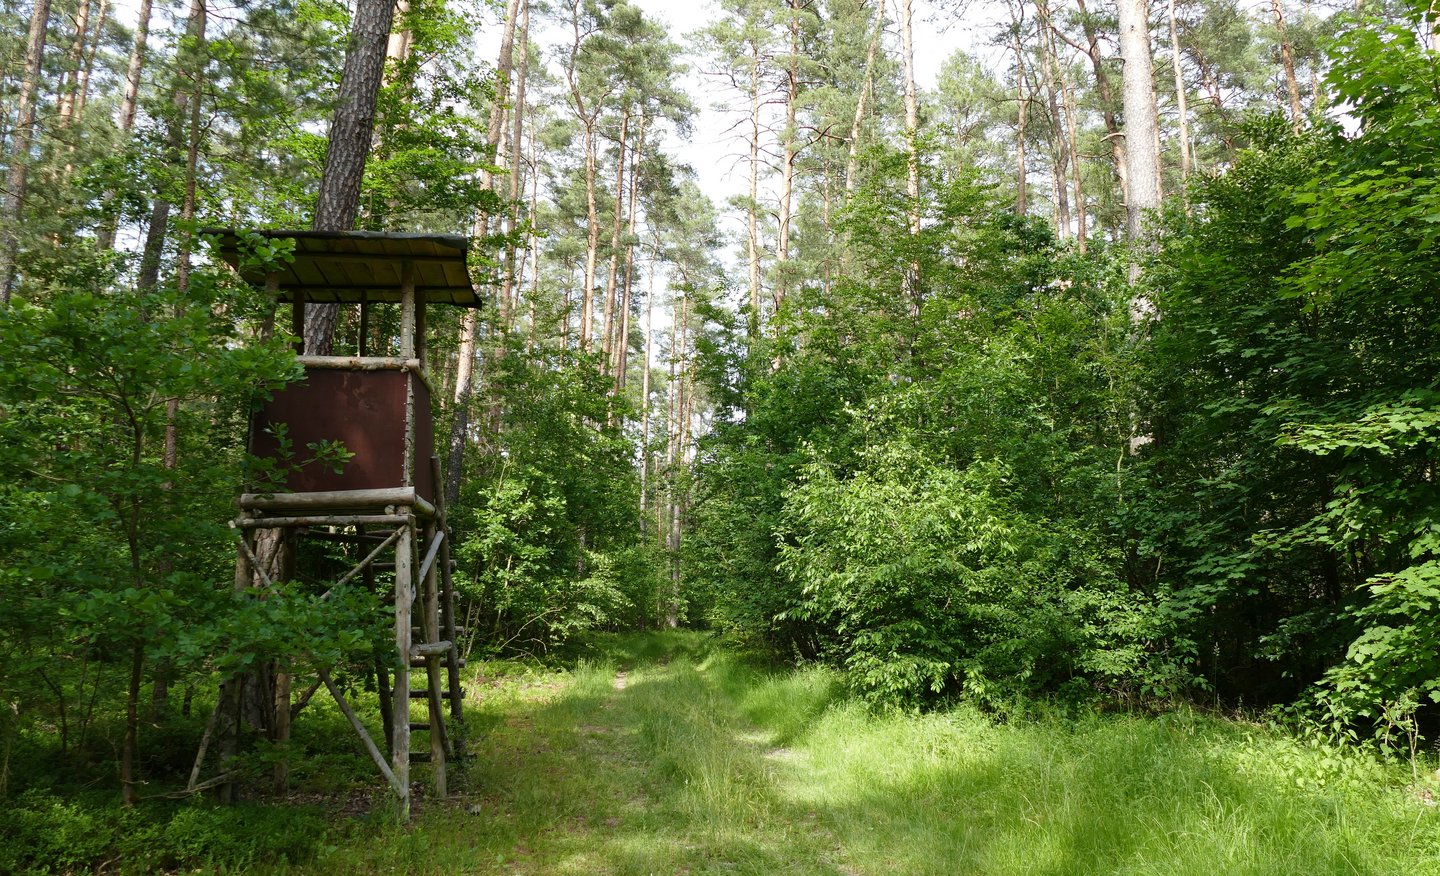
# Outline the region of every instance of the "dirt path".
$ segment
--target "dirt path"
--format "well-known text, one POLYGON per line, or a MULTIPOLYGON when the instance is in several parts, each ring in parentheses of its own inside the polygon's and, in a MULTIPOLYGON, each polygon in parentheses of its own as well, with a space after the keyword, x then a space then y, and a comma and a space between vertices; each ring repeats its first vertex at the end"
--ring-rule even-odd
POLYGON ((521 685, 505 703, 491 703, 491 726, 472 772, 471 786, 481 792, 478 810, 514 844, 496 851, 494 863, 474 861, 467 872, 526 873, 850 873, 837 842, 815 816, 786 803, 785 787, 792 771, 799 768, 793 754, 747 723, 702 662, 680 655, 673 659, 627 665, 623 671, 607 666, 582 668, 566 683, 521 685))

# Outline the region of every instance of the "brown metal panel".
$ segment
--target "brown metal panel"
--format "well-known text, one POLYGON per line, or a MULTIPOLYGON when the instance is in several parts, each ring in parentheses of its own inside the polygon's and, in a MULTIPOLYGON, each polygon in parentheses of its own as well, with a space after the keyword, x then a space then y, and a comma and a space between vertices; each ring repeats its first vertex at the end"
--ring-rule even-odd
MULTIPOLYGON (((275 423, 287 423, 293 466, 313 459, 307 444, 324 440, 341 441, 354 456, 339 475, 311 461, 289 472, 282 486, 274 487, 278 491, 301 492, 402 487, 406 385, 411 376, 401 371, 356 372, 326 369, 307 369, 305 381, 285 387, 255 417, 250 453, 261 458, 275 458, 279 444, 269 430, 275 423)), ((426 429, 423 450, 427 464, 432 440, 427 392, 417 425, 426 429)))
POLYGON ((433 502, 437 491, 429 458, 434 454, 433 418, 431 396, 425 382, 414 375, 408 375, 413 385, 416 410, 415 457, 412 470, 415 474, 415 485, 418 495, 433 502))

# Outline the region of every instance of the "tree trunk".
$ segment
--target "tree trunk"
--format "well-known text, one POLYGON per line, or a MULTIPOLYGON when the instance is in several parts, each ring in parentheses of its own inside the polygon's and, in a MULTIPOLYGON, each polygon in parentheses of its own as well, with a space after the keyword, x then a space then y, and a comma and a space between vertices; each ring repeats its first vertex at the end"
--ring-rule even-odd
POLYGON ((918 128, 918 104, 916 90, 912 19, 912 0, 900 0, 904 78, 904 94, 905 132, 907 159, 907 194, 910 200, 908 215, 909 230, 912 236, 920 233, 919 177, 918 128))
POLYGON ((36 121, 36 95, 42 64, 50 10, 50 0, 36 0, 30 21, 24 69, 17 102, 16 124, 12 136, 10 163, 0 219, 0 305, 8 305, 15 285, 15 262, 18 255, 21 219, 36 121))
POLYGON ((615 353, 615 384, 617 396, 624 392, 627 382, 630 318, 633 290, 634 261, 639 187, 639 165, 644 153, 647 118, 643 111, 639 118, 636 146, 631 152, 632 166, 630 176, 629 207, 624 277, 621 293, 619 335, 615 353))
POLYGON ((501 310, 502 331, 508 332, 512 328, 519 303, 520 278, 516 277, 519 248, 512 239, 519 225, 519 206, 522 190, 524 116, 526 105, 526 83, 529 66, 528 42, 529 28, 529 0, 522 0, 518 28, 520 45, 519 56, 514 77, 515 87, 510 144, 509 206, 507 212, 507 238, 506 262, 502 279, 501 310))
POLYGON ((1288 35, 1281 0, 1270 0, 1276 27, 1289 99, 1293 131, 1298 133, 1302 127, 1304 115, 1295 67, 1292 47, 1288 35))
POLYGON ((59 127, 63 129, 69 126, 74 116, 79 83, 89 28, 93 0, 80 0, 74 20, 75 30, 74 37, 66 54, 64 70, 62 74, 60 88, 56 104, 56 113, 59 127))
MULTIPOLYGON (((468 437, 475 380, 475 362, 479 332, 479 317, 475 309, 467 309, 462 317, 455 381, 454 410, 449 438, 445 475, 444 496, 447 507, 454 507, 458 501, 463 475, 464 452, 468 437)), ((487 155, 493 157, 497 151, 504 127, 504 106, 508 85, 518 6, 521 0, 510 0, 496 67, 498 86, 490 111, 487 128, 487 155)), ((484 236, 488 230, 488 218, 481 214, 476 220, 474 228, 477 236, 484 236)), ((495 186, 494 176, 484 171, 481 185, 492 190, 495 186)))
POLYGON ((1037 39, 1041 57, 1041 75, 1046 94, 1046 103, 1049 114, 1052 168, 1056 211, 1056 231, 1058 239, 1063 240, 1072 235, 1072 221, 1068 196, 1069 184, 1067 169, 1069 162, 1069 144, 1064 120, 1061 114, 1058 82, 1061 74, 1056 59, 1050 23, 1050 11, 1046 0, 1038 0, 1037 5, 1041 26, 1037 29, 1037 39))
POLYGON ((747 334, 752 341, 759 336, 762 324, 760 298, 760 261, 758 188, 760 133, 761 129, 760 60, 758 43, 752 42, 751 65, 750 113, 751 131, 749 142, 749 197, 747 205, 749 314, 747 321, 747 334))
POLYGON ((1125 134, 1128 162, 1127 235, 1133 241, 1141 240, 1145 214, 1160 207, 1160 185, 1156 144, 1158 140, 1158 125, 1155 98, 1147 0, 1118 0, 1120 48, 1124 66, 1122 79, 1125 117, 1125 134))
POLYGON ((849 138, 845 182, 846 195, 852 194, 855 188, 858 174, 858 145, 861 128, 867 109, 868 101, 873 85, 874 64, 879 44, 884 31, 884 21, 886 9, 886 0, 881 0, 877 4, 873 34, 868 45, 861 92, 857 102, 849 138))
POLYGON ((651 464, 650 440, 651 422, 651 404, 650 400, 651 382, 651 370, 653 347, 653 307, 655 280, 659 265, 659 249, 658 242, 651 262, 648 291, 646 299, 645 320, 644 365, 642 373, 641 398, 642 440, 640 447, 641 453, 640 486, 640 513, 642 521, 646 520, 647 496, 647 478, 651 464))
POLYGON ((1172 66, 1177 105, 1179 146, 1180 150, 1182 192, 1187 186, 1192 167, 1189 137, 1188 101, 1183 74, 1178 33, 1178 26, 1174 0, 1167 0, 1168 21, 1172 66))
POLYGON ((1016 143, 1016 179, 1017 188, 1014 211, 1017 216, 1025 216, 1028 211, 1027 193, 1026 134, 1029 98, 1026 92, 1027 77, 1025 68, 1023 48, 1020 37, 1020 21, 1014 22, 1015 30, 1012 45, 1016 60, 1017 116, 1016 143))
MULTIPOLYGON (((129 135, 134 125, 138 109, 138 92, 146 55, 153 0, 140 0, 137 15, 137 24, 124 82, 118 124, 122 135, 129 135)), ((107 190, 102 199, 104 218, 97 232, 97 248, 103 251, 112 250, 118 225, 118 216, 112 215, 115 193, 107 190)))
POLYGON ((1088 223, 1088 210, 1085 196, 1083 167, 1078 143, 1075 96, 1062 65, 1060 78, 1061 92, 1064 100, 1074 192, 1076 223, 1076 236, 1078 251, 1082 254, 1087 252, 1088 223))
MULTIPOLYGON (((347 231, 352 229, 358 212, 363 176, 373 134, 376 105, 385 67, 386 53, 394 15, 394 0, 357 0, 340 85, 339 101, 332 122, 313 226, 318 231, 347 231)), ((307 304, 306 309, 304 348, 307 355, 329 355, 333 347, 333 339, 339 316, 340 304, 307 304)))
POLYGON ((1095 24, 1083 0, 1076 0, 1087 44, 1083 48, 1061 35, 1070 45, 1085 54, 1090 60, 1095 79, 1097 93, 1101 106, 1101 113, 1114 161, 1116 176, 1120 187, 1122 200, 1129 202, 1128 183, 1129 162, 1125 139, 1114 110, 1115 102, 1110 80, 1100 48, 1095 24))
POLYGON ((785 76, 785 122, 777 230, 775 283, 772 297, 774 310, 778 312, 786 296, 788 283, 788 266, 790 255, 790 238, 796 161, 798 154, 797 120, 799 93, 799 0, 790 0, 789 41, 789 56, 785 76))
POLYGON ((630 116, 628 105, 622 112, 616 167, 615 194, 609 246, 610 250, 607 269, 605 295, 603 302, 603 321, 601 348, 606 368, 612 367, 613 352, 616 341, 613 335, 616 329, 616 292, 619 280, 620 238, 624 215, 625 179, 630 116))

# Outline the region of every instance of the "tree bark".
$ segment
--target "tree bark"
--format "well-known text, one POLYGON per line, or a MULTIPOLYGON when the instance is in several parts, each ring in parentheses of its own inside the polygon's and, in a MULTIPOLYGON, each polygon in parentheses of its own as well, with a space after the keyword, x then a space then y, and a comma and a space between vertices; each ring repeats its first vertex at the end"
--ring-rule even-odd
POLYGON ((749 314, 747 320, 747 334, 752 341, 758 337, 762 326, 760 296, 760 270, 759 213, 758 192, 760 134, 761 130, 760 59, 758 43, 751 42, 751 63, 750 113, 751 129, 749 144, 749 186, 747 208, 749 314))
MULTIPOLYGON (((464 452, 468 437, 475 380, 475 361, 479 331, 479 318, 476 310, 468 309, 462 316, 455 384, 454 409, 449 438, 445 474, 444 496, 447 508, 457 504, 463 477, 464 452)), ((504 106, 510 75, 514 33, 520 0, 510 0, 496 67, 498 86, 490 111, 487 128, 487 156, 495 156, 504 130, 504 106)), ((481 237, 488 232, 488 218, 482 214, 476 218, 475 233, 481 237)), ((482 184, 493 191, 496 183, 494 176, 487 172, 482 175, 482 184)))
POLYGON ((1017 188, 1014 211, 1017 216, 1025 216, 1028 211, 1027 188, 1026 132, 1029 98, 1026 92, 1027 79, 1024 61, 1023 45, 1020 36, 1021 23, 1017 15, 1014 25, 1015 30, 1012 42, 1012 47, 1016 57, 1017 118, 1016 139, 1016 182, 1017 188))
POLYGON ((1115 102, 1110 80, 1100 48, 1097 32, 1093 19, 1085 4, 1085 0, 1075 0, 1081 15, 1082 26, 1086 39, 1086 45, 1082 47, 1072 41, 1061 32, 1057 31, 1066 42, 1087 56, 1090 60, 1095 79, 1097 93, 1101 107, 1101 113, 1114 161, 1116 177, 1120 187, 1122 200, 1128 201, 1128 178, 1129 162, 1124 135, 1114 110, 1115 102))
POLYGON ((624 276, 621 293, 618 343, 615 350, 615 386, 617 395, 624 393, 627 382, 630 318, 633 290, 634 263, 639 185, 639 166, 644 153, 647 117, 642 110, 639 119, 636 147, 631 150, 632 161, 629 190, 629 208, 624 276))
POLYGON ((1064 120, 1061 114, 1058 82, 1061 76, 1054 46, 1048 4, 1045 0, 1038 0, 1037 7, 1040 23, 1036 34, 1041 57, 1042 82, 1046 92, 1046 104, 1049 114, 1052 168, 1055 197, 1057 239, 1063 240, 1072 235, 1072 220, 1068 196, 1069 182, 1066 171, 1069 161, 1069 143, 1064 120))
POLYGON ((873 34, 868 45, 861 92, 857 102, 849 138, 845 182, 845 188, 847 195, 854 193, 858 175, 858 146, 861 127, 867 110, 869 97, 873 87, 873 73, 877 50, 883 34, 886 0, 878 0, 873 34))
POLYGON ((15 263, 18 255, 21 217, 25 199, 27 177, 36 122, 36 96, 42 64, 51 4, 49 0, 36 0, 30 23, 24 68, 17 103, 16 123, 12 136, 12 147, 5 194, 0 215, 0 306, 8 305, 15 285, 15 263))
POLYGON ((502 331, 508 331, 512 328, 519 302, 520 279, 516 275, 519 249, 513 239, 519 225, 519 206, 522 190, 524 116, 526 104, 526 83, 529 66, 528 40, 529 30, 529 0, 522 0, 518 29, 520 45, 514 78, 516 95, 513 103, 510 148, 509 206, 507 210, 507 234, 510 239, 507 244, 505 270, 502 279, 501 312, 502 331))
MULTIPOLYGON (((364 171, 373 136, 376 105, 385 69, 386 53, 395 9, 394 0, 357 0, 340 84, 339 101, 331 125, 313 227, 317 231, 347 231, 353 229, 358 210, 364 171)), ((340 304, 307 304, 304 349, 306 355, 328 355, 332 352, 334 335, 340 312, 340 304)))
POLYGON ((1178 25, 1175 7, 1175 0, 1167 0, 1168 21, 1172 66, 1177 105, 1182 191, 1187 184, 1192 168, 1189 136, 1188 101, 1183 74, 1178 33, 1178 25))
POLYGON ((1298 134, 1303 124, 1304 114, 1295 67, 1292 47, 1288 35, 1281 0, 1270 0, 1276 27, 1289 99, 1292 124, 1292 129, 1298 134))
POLYGON ((620 236, 625 213, 625 182, 630 115, 630 109, 628 105, 622 112, 616 167, 615 192, 610 238, 610 251, 607 268, 605 294, 603 302, 603 322, 601 348, 607 368, 612 367, 613 352, 616 341, 614 334, 617 322, 616 293, 619 280, 620 254, 620 236))
MULTIPOLYGON (((137 25, 125 76, 118 122, 122 135, 129 135, 133 128, 138 109, 138 93, 146 56, 153 0, 140 0, 137 12, 137 25)), ((114 191, 107 191, 102 199, 105 217, 97 232, 97 248, 103 251, 112 250, 119 218, 111 213, 115 195, 114 191)))
POLYGON ((1157 155, 1158 125, 1155 101, 1151 43, 1146 0, 1118 0, 1121 57, 1124 63, 1122 80, 1125 118, 1124 130, 1128 160, 1127 236, 1133 241, 1140 241, 1144 230, 1143 223, 1147 211, 1159 209, 1161 194, 1157 155))

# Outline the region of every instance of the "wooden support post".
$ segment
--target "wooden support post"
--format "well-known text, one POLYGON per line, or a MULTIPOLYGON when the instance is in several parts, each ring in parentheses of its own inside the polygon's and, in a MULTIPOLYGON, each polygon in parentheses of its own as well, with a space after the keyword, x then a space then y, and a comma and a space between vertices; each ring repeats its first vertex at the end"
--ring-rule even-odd
MULTIPOLYGON (((451 574, 451 557, 448 536, 441 544, 438 567, 442 586, 440 598, 440 624, 442 637, 451 644, 446 666, 451 720, 447 728, 450 750, 454 758, 462 760, 465 756, 463 705, 464 693, 460 675, 460 662, 454 600, 454 589, 451 574)), ((434 484, 444 484, 439 457, 432 455, 430 462, 434 484)), ((441 527, 447 525, 442 495, 436 494, 436 519, 441 527)))
POLYGON ((294 350, 297 356, 303 354, 304 350, 305 302, 298 298, 292 304, 291 332, 297 339, 294 345, 294 350))
POLYGON ((291 699, 292 677, 289 672, 277 672, 274 679, 274 723, 273 734, 280 756, 274 766, 273 782, 276 793, 284 794, 289 792, 289 744, 291 737, 291 699))
POLYGON ((409 780, 410 733, 409 710, 409 673, 408 668, 412 641, 411 632, 412 610, 415 582, 414 577, 415 529, 413 519, 401 534, 396 550, 395 593, 395 678, 392 694, 392 717, 391 762, 399 799, 400 818, 408 820, 410 813, 409 780))
POLYGON ((359 328, 358 333, 357 356, 363 358, 367 356, 368 350, 368 334, 370 318, 370 303, 368 299, 368 293, 362 292, 359 313, 359 328))
POLYGON ((423 296, 417 295, 416 306, 415 348, 414 357, 419 360, 422 370, 425 366, 427 357, 426 328, 426 303, 423 296))
MULTIPOLYGON (((430 755, 435 794, 440 798, 447 796, 446 769, 447 741, 445 737, 445 718, 440 693, 443 686, 440 661, 441 655, 437 653, 426 653, 425 658, 429 723, 430 755)), ((443 533, 438 532, 438 523, 433 520, 426 525, 426 535, 432 546, 428 567, 423 573, 423 621, 424 641, 430 644, 440 640, 439 599, 439 580, 433 560, 435 550, 443 544, 443 533)))
POLYGON ((401 268, 401 309, 400 358, 408 359, 416 358, 416 341, 417 313, 414 268, 413 263, 406 261, 401 268))

